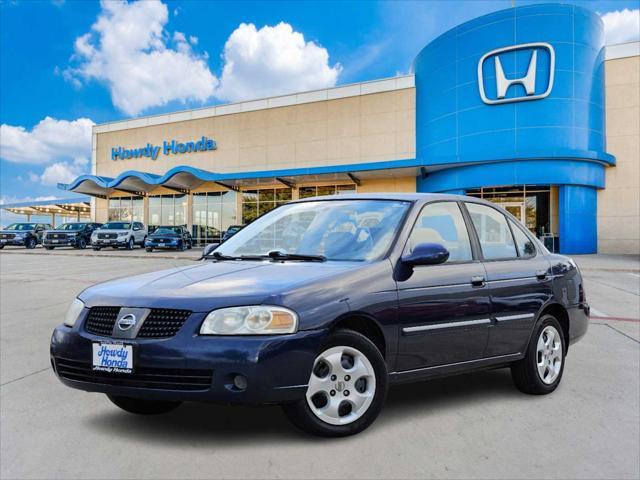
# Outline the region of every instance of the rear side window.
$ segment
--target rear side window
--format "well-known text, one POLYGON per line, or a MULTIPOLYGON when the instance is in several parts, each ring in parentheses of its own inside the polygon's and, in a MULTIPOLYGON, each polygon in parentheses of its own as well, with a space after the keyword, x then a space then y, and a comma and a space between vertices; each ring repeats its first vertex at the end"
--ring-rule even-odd
POLYGON ((520 257, 525 258, 529 258, 535 256, 536 252, 535 246, 533 242, 524 232, 520 226, 510 219, 509 218, 509 223, 513 232, 520 257))
POLYGON ((491 260, 517 258, 516 246, 505 216, 495 209, 487 206, 473 203, 466 203, 467 207, 479 239, 484 259, 491 260))
POLYGON ((437 243, 442 245, 449 251, 450 255, 447 262, 466 261, 472 261, 472 254, 468 232, 459 205, 455 202, 439 202, 426 205, 422 210, 409 237, 408 246, 409 254, 419 243, 437 243))

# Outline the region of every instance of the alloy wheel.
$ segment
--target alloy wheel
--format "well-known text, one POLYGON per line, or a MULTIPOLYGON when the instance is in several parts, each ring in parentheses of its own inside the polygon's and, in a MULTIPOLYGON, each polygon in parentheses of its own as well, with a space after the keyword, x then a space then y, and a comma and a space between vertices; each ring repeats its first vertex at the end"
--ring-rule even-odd
POLYGON ((376 380, 374 368, 368 358, 361 352, 353 347, 343 346, 338 346, 327 349, 316 358, 309 381, 306 397, 308 406, 316 417, 325 422, 332 425, 344 425, 354 422, 364 415, 374 399, 376 388, 376 380))
POLYGON ((540 379, 547 385, 553 384, 560 374, 563 358, 562 341, 559 333, 554 326, 549 325, 544 328, 540 334, 537 344, 537 369, 540 379))

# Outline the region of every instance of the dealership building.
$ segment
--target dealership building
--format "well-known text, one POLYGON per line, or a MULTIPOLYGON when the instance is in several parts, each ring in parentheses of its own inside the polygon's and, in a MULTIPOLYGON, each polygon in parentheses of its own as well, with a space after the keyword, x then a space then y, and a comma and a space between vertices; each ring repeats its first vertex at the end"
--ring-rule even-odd
POLYGON ((287 201, 314 196, 355 192, 442 192, 471 195, 495 202, 514 214, 550 246, 563 253, 639 253, 640 244, 640 42, 604 47, 603 23, 597 14, 577 6, 548 4, 512 8, 483 16, 451 29, 425 46, 415 59, 411 75, 192 110, 107 123, 93 127, 92 171, 59 188, 87 195, 93 220, 137 220, 151 226, 186 225, 200 243, 216 241, 230 225, 243 224, 287 201))

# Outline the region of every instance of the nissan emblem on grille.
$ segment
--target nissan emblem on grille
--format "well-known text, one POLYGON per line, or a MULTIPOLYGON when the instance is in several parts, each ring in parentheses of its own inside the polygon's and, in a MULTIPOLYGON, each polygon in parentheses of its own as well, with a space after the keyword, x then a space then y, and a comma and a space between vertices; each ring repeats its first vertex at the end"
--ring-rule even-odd
POLYGON ((136 319, 135 315, 131 314, 127 314, 120 318, 117 323, 118 328, 123 331, 129 330, 131 328, 136 324, 136 319))

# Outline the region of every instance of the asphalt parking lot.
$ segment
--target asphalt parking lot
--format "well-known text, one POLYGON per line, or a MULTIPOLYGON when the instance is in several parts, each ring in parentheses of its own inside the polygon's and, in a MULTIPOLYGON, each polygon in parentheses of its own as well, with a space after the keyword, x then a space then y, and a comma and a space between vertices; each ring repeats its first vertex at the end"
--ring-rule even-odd
POLYGON ((50 368, 48 348, 52 328, 61 322, 70 301, 84 288, 102 280, 190 263, 198 253, 156 255, 137 250, 130 252, 54 251, 6 251, 0 252, 0 478, 506 478, 640 478, 640 260, 636 257, 578 256, 594 316, 587 336, 570 350, 562 383, 554 394, 538 398, 521 394, 513 387, 508 370, 497 370, 393 388, 382 414, 371 428, 356 437, 328 440, 309 437, 293 429, 277 407, 248 408, 195 404, 186 404, 170 414, 154 417, 136 417, 116 409, 104 396, 71 390, 58 382, 50 368))

